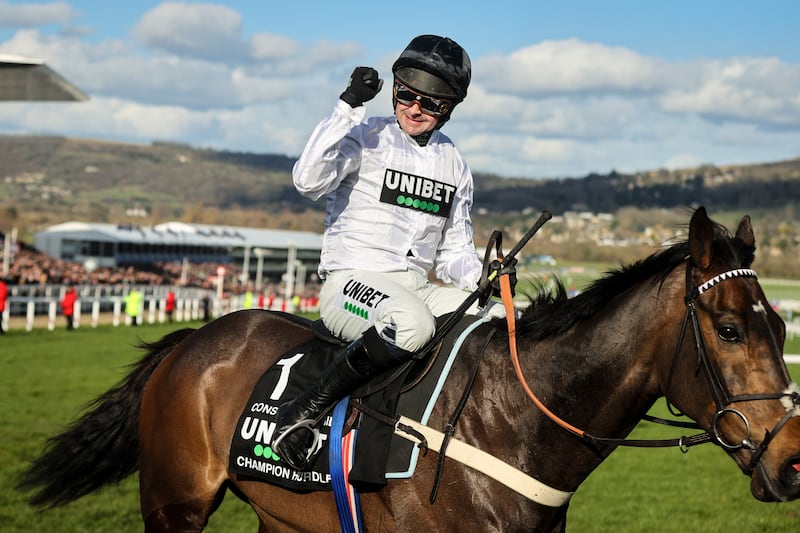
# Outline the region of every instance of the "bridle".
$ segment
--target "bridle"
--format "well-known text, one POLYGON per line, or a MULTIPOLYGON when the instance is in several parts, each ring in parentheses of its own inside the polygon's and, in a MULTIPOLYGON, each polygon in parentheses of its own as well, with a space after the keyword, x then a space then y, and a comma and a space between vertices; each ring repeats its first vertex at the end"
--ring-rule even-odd
POLYGON ((696 373, 702 367, 708 380, 717 410, 712 420, 712 429, 715 442, 731 452, 743 448, 754 452, 746 471, 748 475, 754 470, 771 441, 781 428, 794 416, 800 415, 800 393, 795 385, 782 392, 731 395, 709 356, 703 333, 700 327, 696 302, 701 295, 723 281, 739 277, 748 277, 757 278, 756 272, 750 269, 742 268, 726 271, 695 287, 691 281, 691 262, 687 262, 686 273, 686 292, 685 297, 686 309, 665 392, 667 397, 671 384, 673 375, 684 339, 688 323, 691 323, 696 355, 698 359, 696 373), (728 406, 734 403, 760 400, 783 400, 787 413, 780 419, 772 430, 766 430, 766 434, 760 445, 756 446, 751 439, 751 425, 746 415, 739 410, 728 406), (725 440, 719 429, 719 423, 726 416, 734 416, 740 419, 745 429, 745 435, 739 443, 732 443, 725 440))
MULTIPOLYGON (((739 277, 758 278, 754 270, 742 268, 726 271, 697 286, 693 286, 691 279, 692 268, 691 261, 687 259, 686 272, 685 312, 664 395, 668 394, 689 324, 691 324, 697 358, 697 373, 702 366, 709 382, 717 410, 712 421, 713 434, 705 433, 676 439, 656 440, 642 440, 596 437, 568 423, 550 411, 532 392, 523 375, 516 348, 515 322, 508 275, 499 277, 509 328, 509 342, 513 364, 521 385, 540 410, 554 422, 563 428, 594 444, 606 444, 643 447, 679 446, 685 451, 690 446, 707 442, 714 442, 731 451, 746 448, 754 453, 745 473, 751 475, 774 436, 793 416, 800 416, 800 390, 794 383, 784 392, 731 395, 710 359, 699 321, 696 301, 702 294, 723 281, 739 277), (787 412, 771 431, 767 430, 764 440, 757 446, 751 441, 751 426, 746 416, 737 409, 728 406, 736 402, 776 399, 783 401, 787 412), (739 443, 729 443, 720 434, 719 423, 726 414, 739 417, 745 426, 746 434, 739 443)), ((702 429, 699 425, 647 416, 643 419, 667 425, 697 429, 702 429)), ((671 413, 678 415, 673 409, 668 400, 671 413)))

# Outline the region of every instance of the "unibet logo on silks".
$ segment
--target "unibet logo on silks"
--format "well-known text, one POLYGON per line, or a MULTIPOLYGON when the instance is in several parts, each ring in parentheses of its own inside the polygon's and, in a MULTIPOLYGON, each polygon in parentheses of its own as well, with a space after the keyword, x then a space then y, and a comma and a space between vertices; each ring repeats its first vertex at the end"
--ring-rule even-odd
POLYGON ((419 211, 443 217, 449 217, 456 188, 452 185, 446 184, 435 180, 390 169, 386 169, 380 200, 381 202, 419 211))

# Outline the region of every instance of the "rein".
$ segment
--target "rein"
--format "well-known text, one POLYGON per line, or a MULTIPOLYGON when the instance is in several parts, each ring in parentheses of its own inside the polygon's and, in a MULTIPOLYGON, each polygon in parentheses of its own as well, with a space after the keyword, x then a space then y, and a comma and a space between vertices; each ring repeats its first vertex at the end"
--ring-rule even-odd
MULTIPOLYGON (((711 436, 707 433, 691 436, 683 436, 677 439, 657 440, 639 440, 596 437, 577 427, 567 422, 551 411, 541 401, 531 389, 522 371, 516 344, 516 323, 508 276, 501 276, 500 280, 502 300, 506 308, 506 314, 508 326, 509 345, 512 361, 518 380, 528 396, 545 415, 562 428, 593 444, 599 443, 640 447, 660 447, 679 446, 684 450, 691 446, 712 441, 711 436)), ((665 420, 661 423, 672 423, 665 420)))
MULTIPOLYGON (((749 473, 754 469, 773 437, 791 417, 800 415, 800 394, 796 386, 782 393, 751 394, 734 396, 729 395, 724 383, 711 362, 707 350, 697 314, 696 299, 702 294, 722 281, 738 277, 757 277, 755 271, 748 269, 735 269, 720 274, 696 287, 691 285, 691 266, 687 261, 685 302, 687 307, 669 375, 667 389, 668 393, 689 321, 691 321, 699 367, 703 367, 710 384, 717 408, 712 425, 714 434, 705 433, 666 440, 642 440, 596 437, 568 423, 549 410, 531 390, 522 372, 516 345, 516 326, 509 276, 501 276, 500 281, 502 298, 506 311, 511 358, 517 377, 528 396, 543 413, 559 426, 589 442, 636 447, 659 447, 678 446, 685 452, 691 446, 708 442, 715 442, 732 451, 744 447, 751 450, 754 454, 748 467, 749 473), (776 399, 782 399, 789 397, 786 414, 766 436, 758 448, 750 441, 750 423, 741 411, 726 406, 734 402, 776 399), (746 435, 740 444, 728 444, 719 433, 718 423, 727 413, 740 417, 746 428, 746 435)), ((697 425, 646 416, 646 420, 669 425, 698 429, 697 425)))

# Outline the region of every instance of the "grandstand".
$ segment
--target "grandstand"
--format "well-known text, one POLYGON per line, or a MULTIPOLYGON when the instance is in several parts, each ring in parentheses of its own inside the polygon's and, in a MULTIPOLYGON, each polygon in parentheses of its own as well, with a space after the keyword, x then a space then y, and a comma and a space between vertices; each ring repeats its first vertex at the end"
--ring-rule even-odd
POLYGON ((35 234, 35 247, 41 252, 58 259, 83 264, 88 269, 102 267, 140 266, 157 263, 181 262, 200 263, 232 263, 241 265, 246 279, 261 279, 279 281, 284 273, 295 268, 310 276, 316 274, 322 243, 322 235, 308 232, 169 222, 149 227, 126 224, 117 225, 102 223, 68 222, 52 226, 35 234))

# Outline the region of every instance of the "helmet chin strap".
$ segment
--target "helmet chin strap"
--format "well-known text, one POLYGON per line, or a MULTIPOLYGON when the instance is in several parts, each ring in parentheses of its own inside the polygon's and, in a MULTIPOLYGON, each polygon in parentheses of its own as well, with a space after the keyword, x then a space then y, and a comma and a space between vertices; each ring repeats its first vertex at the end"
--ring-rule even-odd
POLYGON ((434 130, 439 130, 449 120, 452 109, 447 113, 439 117, 436 126, 431 130, 422 134, 415 136, 411 136, 418 144, 420 146, 426 146, 429 140, 432 135, 434 130))
POLYGON ((433 132, 433 130, 414 136, 410 136, 417 142, 418 145, 423 147, 426 146, 433 132))
MULTIPOLYGON (((422 147, 426 146, 431 137, 433 133, 433 130, 417 135, 409 135, 418 145, 422 147)), ((399 121, 395 120, 399 128, 404 131, 399 121)))

